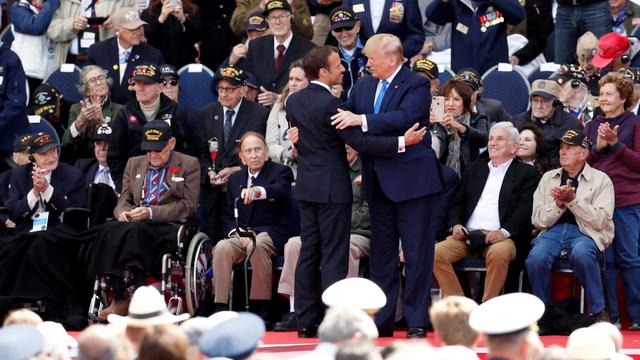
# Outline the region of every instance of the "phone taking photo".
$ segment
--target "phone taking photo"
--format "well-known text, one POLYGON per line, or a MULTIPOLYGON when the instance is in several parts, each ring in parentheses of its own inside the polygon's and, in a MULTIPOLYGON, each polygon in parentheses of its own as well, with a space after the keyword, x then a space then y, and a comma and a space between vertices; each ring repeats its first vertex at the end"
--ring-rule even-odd
POLYGON ((444 113, 444 104, 445 100, 444 96, 433 96, 432 98, 431 109, 434 115, 434 121, 437 122, 441 122, 443 121, 444 113))

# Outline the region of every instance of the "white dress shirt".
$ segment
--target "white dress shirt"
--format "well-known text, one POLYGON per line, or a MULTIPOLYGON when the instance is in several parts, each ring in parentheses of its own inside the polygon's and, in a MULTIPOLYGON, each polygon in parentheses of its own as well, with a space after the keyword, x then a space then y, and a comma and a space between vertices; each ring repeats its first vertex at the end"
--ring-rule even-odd
POLYGON ((285 46, 285 54, 289 47, 289 46, 292 40, 293 34, 290 30, 289 35, 286 40, 282 43, 280 43, 274 38, 274 48, 273 46, 274 54, 274 59, 277 58, 278 54, 277 46, 281 44, 285 46))
POLYGON ((377 33, 383 15, 385 3, 385 0, 369 0, 369 3, 373 33, 377 33))
POLYGON ((489 173, 484 188, 476 206, 465 227, 470 231, 477 230, 493 231, 501 229, 499 214, 499 197, 502 184, 507 171, 514 159, 512 159, 495 167, 490 160, 488 163, 489 173))
POLYGON ((232 129, 235 122, 236 117, 237 119, 238 112, 241 105, 243 100, 245 99, 241 99, 241 101, 233 108, 228 108, 223 106, 223 121, 226 121, 226 114, 228 110, 233 110, 234 112, 232 116, 231 115, 231 119, 232 129))
POLYGON ((256 178, 257 179, 260 172, 259 170, 256 174, 252 174, 250 169, 248 169, 247 168, 248 172, 247 185, 246 183, 247 188, 252 187, 259 189, 261 194, 260 197, 253 199, 256 200, 263 200, 267 199, 266 189, 264 187, 260 186, 252 186, 252 182, 251 178, 252 176, 256 178))
MULTIPOLYGON (((94 177, 93 183, 95 184, 100 183, 101 178, 100 180, 101 175, 104 170, 104 169, 109 170, 111 170, 106 166, 104 166, 99 164, 98 169, 94 177)), ((111 186, 114 190, 116 189, 115 184, 111 176, 110 171, 107 174, 108 181, 107 185, 111 186)))
POLYGON ((132 50, 133 46, 127 49, 123 48, 118 38, 117 42, 118 46, 118 55, 120 80, 119 83, 121 84, 125 76, 126 69, 128 60, 123 62, 124 58, 124 53, 125 51, 129 51, 129 58, 131 55, 132 50))

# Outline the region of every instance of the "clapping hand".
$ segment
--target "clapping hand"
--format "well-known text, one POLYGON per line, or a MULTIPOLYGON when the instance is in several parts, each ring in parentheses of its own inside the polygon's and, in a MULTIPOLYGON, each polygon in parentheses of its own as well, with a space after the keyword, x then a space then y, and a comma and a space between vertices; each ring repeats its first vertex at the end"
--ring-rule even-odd
POLYGON ((424 137, 427 132, 427 128, 425 127, 418 129, 419 123, 415 123, 413 126, 406 131, 404 136, 405 140, 405 146, 410 146, 415 144, 423 140, 424 137))
POLYGON ((551 190, 551 194, 554 198, 557 206, 562 208, 565 204, 574 200, 576 196, 574 188, 572 187, 571 180, 568 179, 565 185, 554 187, 551 190))
POLYGON ((39 196, 46 191, 49 186, 49 184, 45 177, 48 173, 48 171, 44 169, 39 168, 35 163, 32 170, 33 193, 37 196, 39 196))
POLYGON ((596 145, 598 150, 601 150, 600 146, 604 143, 603 148, 609 145, 615 145, 618 141, 617 133, 620 125, 617 125, 612 129, 609 123, 601 123, 598 128, 598 136, 596 145))

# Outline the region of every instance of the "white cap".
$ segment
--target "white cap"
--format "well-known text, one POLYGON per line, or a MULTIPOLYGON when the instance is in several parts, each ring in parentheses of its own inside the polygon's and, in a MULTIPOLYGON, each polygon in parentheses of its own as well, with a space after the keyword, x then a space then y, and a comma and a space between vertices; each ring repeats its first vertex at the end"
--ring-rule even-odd
POLYGON ((357 277, 341 280, 331 285, 322 293, 322 302, 329 307, 340 305, 343 306, 349 306, 361 309, 369 314, 375 313, 386 304, 386 296, 380 287, 370 280, 357 277))
POLYGON ((542 316, 545 310, 545 305, 539 298, 533 295, 525 293, 512 293, 493 298, 485 302, 472 311, 469 318, 470 327, 476 331, 489 335, 498 335, 507 334, 524 330, 528 328, 539 320, 542 316))

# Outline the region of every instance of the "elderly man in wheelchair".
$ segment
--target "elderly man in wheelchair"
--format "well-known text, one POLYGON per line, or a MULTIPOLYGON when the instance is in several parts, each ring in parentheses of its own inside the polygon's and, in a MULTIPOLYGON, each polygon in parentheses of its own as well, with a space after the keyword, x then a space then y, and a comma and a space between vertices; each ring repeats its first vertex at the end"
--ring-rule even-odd
POLYGON ((161 120, 154 120, 144 126, 141 147, 148 154, 130 158, 125 169, 122 184, 122 192, 114 211, 115 221, 107 223, 103 226, 93 244, 87 275, 94 277, 107 274, 113 291, 113 303, 99 312, 98 318, 105 321, 109 314, 127 315, 128 301, 125 296, 126 288, 124 278, 125 270, 132 275, 134 288, 144 285, 147 273, 155 274, 161 268, 160 264, 166 262, 165 253, 176 253, 176 238, 179 230, 175 223, 182 221, 195 213, 199 192, 199 163, 196 158, 174 151, 176 140, 168 123, 161 120))

